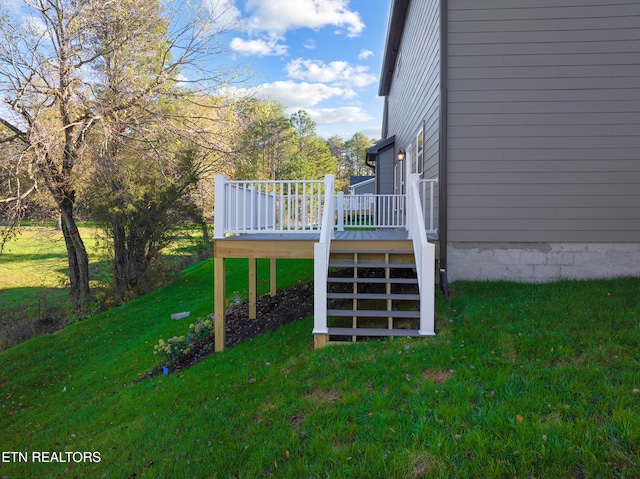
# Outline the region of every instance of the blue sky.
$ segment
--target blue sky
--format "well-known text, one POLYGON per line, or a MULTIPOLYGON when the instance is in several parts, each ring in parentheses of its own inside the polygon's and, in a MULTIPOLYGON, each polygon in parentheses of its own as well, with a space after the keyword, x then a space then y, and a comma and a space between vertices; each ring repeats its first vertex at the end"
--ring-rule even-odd
POLYGON ((375 139, 379 139, 382 120, 383 101, 377 95, 381 64, 391 0, 206 0, 220 8, 225 8, 238 22, 238 29, 227 34, 232 60, 250 65, 253 76, 247 84, 257 96, 281 101, 289 113, 302 109, 308 111, 317 124, 317 132, 325 138, 335 134, 347 139, 356 132, 360 131, 375 139))
MULTIPOLYGON (((265 99, 277 100, 283 104, 289 114, 301 109, 307 110, 317 125, 317 133, 326 138, 336 134, 348 140, 355 132, 362 132, 375 139, 380 138, 383 102, 377 95, 381 64, 391 0, 178 0, 173 6, 203 3, 209 10, 224 13, 221 23, 233 24, 235 28, 222 37, 229 52, 229 60, 239 65, 248 66, 251 75, 241 90, 265 99)), ((25 0, 0 0, 0 6, 19 15, 19 9, 25 0)))

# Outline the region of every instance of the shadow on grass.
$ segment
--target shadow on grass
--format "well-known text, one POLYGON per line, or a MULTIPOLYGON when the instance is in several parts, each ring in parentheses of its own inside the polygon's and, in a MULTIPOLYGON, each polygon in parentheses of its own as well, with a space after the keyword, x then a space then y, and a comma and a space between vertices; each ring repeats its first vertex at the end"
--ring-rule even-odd
POLYGON ((13 263, 25 263, 41 261, 48 260, 58 260, 67 258, 66 253, 41 253, 19 254, 12 253, 10 254, 2 254, 2 263, 6 265, 13 263))
POLYGON ((67 326, 68 298, 68 291, 63 288, 41 287, 23 287, 0 290, 0 301, 2 305, 0 309, 0 351, 4 350, 29 339, 44 334, 49 334, 57 331, 67 326))
POLYGON ((26 314, 34 316, 40 316, 48 307, 60 305, 67 299, 67 291, 65 288, 43 287, 20 287, 16 288, 0 289, 0 320, 4 320, 13 316, 26 314))

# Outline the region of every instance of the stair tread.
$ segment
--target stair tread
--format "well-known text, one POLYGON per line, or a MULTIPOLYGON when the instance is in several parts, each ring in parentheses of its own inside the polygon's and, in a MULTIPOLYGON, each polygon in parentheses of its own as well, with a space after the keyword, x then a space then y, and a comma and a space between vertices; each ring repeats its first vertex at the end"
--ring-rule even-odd
POLYGON ((356 268, 354 267, 363 268, 415 268, 417 264, 413 263, 335 263, 329 262, 329 267, 356 268))
POLYGON ((419 300, 420 297, 419 294, 395 294, 393 293, 389 294, 383 293, 379 294, 369 293, 327 293, 327 298, 332 299, 377 299, 384 300, 388 299, 395 300, 419 300))
POLYGON ((397 329, 375 328, 328 328, 328 334, 335 336, 406 336, 410 337, 421 336, 419 330, 415 329, 397 329))
POLYGON ((393 284, 418 284, 417 278, 355 278, 333 277, 328 277, 326 282, 335 283, 348 283, 371 284, 384 284, 388 283, 393 284))
POLYGON ((373 310, 346 310, 332 309, 327 311, 327 316, 352 317, 378 317, 385 318, 389 317, 398 318, 420 318, 420 311, 395 311, 373 310))

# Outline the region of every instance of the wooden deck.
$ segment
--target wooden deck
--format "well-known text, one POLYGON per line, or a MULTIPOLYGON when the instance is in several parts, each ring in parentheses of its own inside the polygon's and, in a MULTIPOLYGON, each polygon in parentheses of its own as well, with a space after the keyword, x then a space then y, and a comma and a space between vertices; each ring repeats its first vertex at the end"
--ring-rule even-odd
MULTIPOLYGON (((220 351, 224 350, 225 334, 224 307, 226 300, 226 289, 225 278, 226 272, 225 259, 230 258, 247 258, 249 262, 249 318, 256 318, 257 286, 257 258, 270 258, 270 295, 276 295, 276 259, 314 259, 314 245, 320 240, 320 233, 315 231, 306 233, 266 233, 246 234, 215 239, 214 244, 214 258, 215 312, 217 320, 215 324, 215 350, 220 351)), ((374 251, 404 249, 413 250, 406 230, 382 229, 384 230, 361 230, 335 231, 332 240, 332 249, 358 249, 374 251)), ((438 249, 438 241, 433 241, 436 245, 436 258, 438 249)))

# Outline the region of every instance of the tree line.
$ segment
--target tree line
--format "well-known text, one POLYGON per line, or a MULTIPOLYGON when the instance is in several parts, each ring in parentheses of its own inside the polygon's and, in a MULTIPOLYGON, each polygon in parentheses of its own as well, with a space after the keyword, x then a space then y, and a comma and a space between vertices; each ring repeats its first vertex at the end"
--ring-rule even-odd
POLYGON ((288 116, 281 104, 250 98, 236 98, 225 94, 231 84, 245 80, 240 72, 225 64, 226 52, 220 37, 235 27, 225 8, 184 9, 159 0, 111 0, 107 9, 102 0, 28 0, 17 13, 0 13, 0 245, 14 234, 21 219, 41 215, 58 217, 65 243, 69 267, 70 298, 76 313, 87 313, 91 298, 88 255, 77 224, 80 217, 97 221, 107 233, 111 245, 115 298, 121 301, 144 280, 154 259, 172 240, 176 225, 196 222, 206 228, 206 218, 213 205, 213 177, 219 173, 240 179, 316 179, 330 172, 337 175, 340 186, 346 186, 350 175, 365 174, 364 151, 373 141, 360 133, 345 141, 339 137, 321 139, 309 114, 303 110, 288 116))

